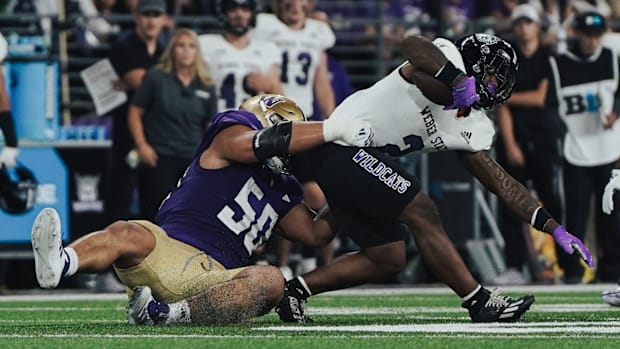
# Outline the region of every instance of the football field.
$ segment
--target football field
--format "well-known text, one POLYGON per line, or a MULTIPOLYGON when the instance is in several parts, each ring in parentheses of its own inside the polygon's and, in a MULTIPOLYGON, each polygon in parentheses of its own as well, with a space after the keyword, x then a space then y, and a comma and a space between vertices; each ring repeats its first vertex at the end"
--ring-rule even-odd
POLYGON ((276 349, 329 348, 339 349, 384 348, 549 348, 588 348, 605 349, 620 348, 620 308, 608 306, 600 301, 600 291, 613 285, 557 286, 534 286, 503 289, 504 294, 517 296, 526 293, 535 293, 536 302, 517 324, 472 324, 458 297, 445 287, 383 288, 363 288, 325 294, 311 298, 307 308, 316 322, 309 324, 282 324, 274 312, 243 325, 215 327, 191 326, 130 326, 126 324, 126 299, 124 295, 54 292, 38 292, 34 294, 0 296, 0 348, 272 348, 276 349))

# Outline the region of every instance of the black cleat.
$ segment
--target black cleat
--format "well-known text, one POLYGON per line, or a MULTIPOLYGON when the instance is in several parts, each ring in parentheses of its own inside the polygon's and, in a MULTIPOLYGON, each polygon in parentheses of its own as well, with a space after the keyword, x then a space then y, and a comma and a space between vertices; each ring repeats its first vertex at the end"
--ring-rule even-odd
POLYGON ((305 299, 301 296, 297 295, 295 291, 289 291, 288 285, 284 290, 284 294, 283 297, 279 303, 275 308, 275 310, 283 322, 292 323, 303 323, 314 322, 311 318, 306 315, 305 303, 305 299))
POLYGON ((506 296, 500 295, 497 289, 492 292, 482 288, 480 297, 476 296, 468 301, 463 303, 462 307, 468 309, 471 318, 473 322, 515 322, 519 320, 522 314, 526 312, 535 301, 534 295, 527 295, 516 299, 506 296))

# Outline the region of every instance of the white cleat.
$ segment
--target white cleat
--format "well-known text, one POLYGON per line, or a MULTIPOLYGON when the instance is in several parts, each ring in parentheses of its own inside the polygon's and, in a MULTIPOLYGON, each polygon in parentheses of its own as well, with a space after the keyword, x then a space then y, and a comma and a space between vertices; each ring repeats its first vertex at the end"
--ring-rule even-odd
POLYGON ((131 325, 151 325, 156 322, 150 317, 148 310, 148 304, 155 299, 152 296, 151 289, 147 286, 139 286, 133 289, 133 295, 129 301, 128 318, 128 323, 131 325))
POLYGON ((620 306, 620 286, 617 287, 617 288, 606 290, 601 293, 601 297, 603 301, 613 306, 620 306))
POLYGON ((64 265, 62 240, 61 239, 61 234, 60 217, 54 208, 45 208, 37 215, 32 228, 32 245, 34 254, 36 277, 41 288, 53 288, 57 287, 61 279, 64 265))

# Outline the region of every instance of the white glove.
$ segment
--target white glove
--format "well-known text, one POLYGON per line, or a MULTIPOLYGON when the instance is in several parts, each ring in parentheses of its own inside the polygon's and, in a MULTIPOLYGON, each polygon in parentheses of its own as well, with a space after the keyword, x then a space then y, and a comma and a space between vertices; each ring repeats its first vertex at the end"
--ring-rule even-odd
POLYGON ((614 208, 614 203, 613 198, 615 190, 620 189, 620 169, 613 169, 611 175, 611 177, 608 183, 605 187, 604 192, 602 198, 602 211, 606 214, 611 214, 614 208))
POLYGON ((18 148, 5 146, 0 153, 0 164, 4 164, 6 167, 11 168, 16 166, 17 162, 17 157, 19 152, 18 148))
POLYGON ((337 118, 329 118, 323 121, 323 135, 326 142, 341 141, 351 146, 362 147, 371 146, 373 143, 374 130, 370 122, 361 120, 342 118, 335 117, 337 118))

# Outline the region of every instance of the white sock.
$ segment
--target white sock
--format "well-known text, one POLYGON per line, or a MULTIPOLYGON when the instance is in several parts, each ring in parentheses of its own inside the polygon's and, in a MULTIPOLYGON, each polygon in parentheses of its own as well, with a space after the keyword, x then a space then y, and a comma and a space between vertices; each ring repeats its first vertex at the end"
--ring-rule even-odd
POLYGON ((73 275, 77 273, 78 267, 78 258, 77 254, 73 248, 69 247, 63 249, 64 253, 65 261, 64 259, 65 266, 63 270, 67 269, 66 270, 63 276, 68 277, 73 275))
POLYGON ((167 324, 184 324, 191 323, 190 310, 189 303, 185 300, 181 300, 181 301, 174 303, 169 304, 170 311, 168 317, 165 322, 167 324))
POLYGON ((303 278, 302 276, 299 276, 297 277, 300 283, 304 288, 307 291, 308 295, 312 296, 312 293, 307 284, 303 278))
POLYGON ((467 301, 471 299, 471 298, 483 287, 479 284, 473 291, 461 299, 463 299, 463 301, 467 301))

